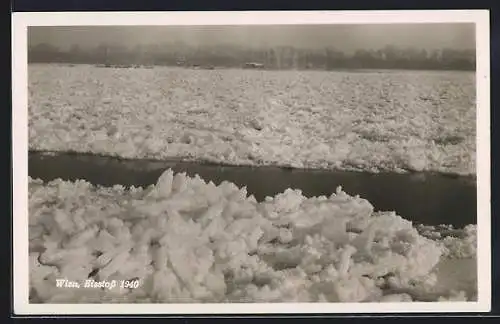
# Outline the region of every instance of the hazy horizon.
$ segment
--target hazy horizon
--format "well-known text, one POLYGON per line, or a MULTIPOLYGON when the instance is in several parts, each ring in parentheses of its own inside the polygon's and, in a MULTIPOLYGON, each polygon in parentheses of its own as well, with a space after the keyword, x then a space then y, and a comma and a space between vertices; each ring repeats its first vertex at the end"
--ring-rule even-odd
POLYGON ((352 25, 243 25, 221 26, 34 26, 28 28, 28 44, 32 46, 42 43, 47 43, 61 48, 66 49, 76 44, 84 48, 95 47, 102 43, 132 47, 139 45, 161 44, 177 42, 183 42, 190 46, 225 45, 233 45, 245 47, 262 47, 291 46, 311 49, 329 47, 333 47, 346 52, 350 52, 360 49, 379 49, 390 44, 399 47, 412 47, 429 50, 447 48, 463 50, 475 48, 475 26, 471 23, 439 23, 433 24, 425 23, 413 24, 374 24, 352 25))

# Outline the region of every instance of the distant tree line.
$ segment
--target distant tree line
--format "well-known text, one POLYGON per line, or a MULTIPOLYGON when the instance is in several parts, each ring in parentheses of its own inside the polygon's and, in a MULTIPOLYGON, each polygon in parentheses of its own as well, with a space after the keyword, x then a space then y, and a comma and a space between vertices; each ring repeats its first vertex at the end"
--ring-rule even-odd
POLYGON ((447 48, 429 51, 422 49, 389 46, 376 50, 358 50, 351 54, 347 54, 337 49, 330 47, 322 49, 303 49, 287 46, 265 49, 251 49, 232 46, 215 46, 193 47, 181 43, 165 45, 139 45, 132 47, 102 44, 93 48, 82 48, 78 45, 73 45, 69 50, 62 50, 52 45, 43 43, 28 47, 28 62, 33 63, 109 64, 124 64, 181 66, 220 67, 240 67, 249 62, 261 63, 266 69, 319 69, 323 70, 346 69, 390 69, 443 70, 475 70, 475 50, 458 50, 447 48))

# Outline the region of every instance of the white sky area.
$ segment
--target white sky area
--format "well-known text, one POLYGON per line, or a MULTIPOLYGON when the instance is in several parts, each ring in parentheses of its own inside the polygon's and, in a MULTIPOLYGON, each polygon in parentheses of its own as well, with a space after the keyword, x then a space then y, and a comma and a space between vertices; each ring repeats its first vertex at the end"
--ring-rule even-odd
POLYGON ((474 24, 441 23, 437 24, 423 23, 419 24, 374 24, 352 25, 272 25, 194 26, 70 26, 30 27, 28 33, 29 46, 41 43, 48 43, 65 49, 76 43, 83 48, 96 46, 103 43, 123 45, 131 47, 141 44, 166 44, 179 41, 195 46, 218 45, 222 44, 249 47, 260 47, 293 46, 299 48, 319 48, 332 47, 345 52, 349 52, 359 49, 378 49, 388 45, 392 45, 400 47, 414 47, 428 50, 445 48, 462 49, 475 49, 475 31, 474 24))

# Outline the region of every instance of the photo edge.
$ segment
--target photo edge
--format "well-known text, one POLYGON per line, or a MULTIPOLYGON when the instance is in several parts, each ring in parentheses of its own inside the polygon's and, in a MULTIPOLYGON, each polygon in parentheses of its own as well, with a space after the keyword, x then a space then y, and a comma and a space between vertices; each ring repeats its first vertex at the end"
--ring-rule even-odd
MULTIPOLYGON (((481 268, 478 264, 488 261, 487 264, 490 265, 491 251, 490 243, 491 239, 491 222, 488 218, 487 221, 483 221, 488 224, 489 229, 483 229, 482 225, 481 228, 478 222, 478 231, 484 231, 484 235, 480 236, 481 242, 485 242, 488 240, 487 244, 488 248, 481 248, 482 252, 477 255, 481 254, 483 261, 479 262, 479 258, 477 263, 479 268, 481 268), (485 252, 489 254, 488 258, 484 257, 485 252), (488 234, 485 233, 488 232, 488 234)), ((13 37, 12 42, 13 46, 15 43, 14 37, 20 36, 16 33, 15 29, 31 27, 35 27, 35 25, 29 25, 30 15, 24 15, 32 13, 15 12, 13 14, 12 23, 13 29, 11 33, 13 37)), ((491 311, 491 284, 487 285, 483 288, 483 293, 485 296, 485 301, 481 302, 481 305, 477 307, 483 311, 491 311), (489 289, 484 289, 487 287, 489 289)), ((30 310, 30 304, 25 304, 27 303, 17 300, 19 299, 14 299, 14 311, 18 314, 28 314, 30 310), (18 311, 16 311, 16 304, 17 306, 18 311)), ((489 10, 477 10, 481 15, 480 19, 486 19, 489 21, 484 23, 487 25, 489 24, 490 14, 489 10)), ((14 183, 17 181, 15 180, 19 178, 19 171, 15 172, 16 169, 15 164, 15 160, 12 161, 14 162, 13 169, 13 181, 14 179, 13 188, 15 189, 20 187, 14 183)), ((16 220, 13 223, 13 237, 15 242, 15 238, 18 234, 19 229, 16 229, 16 220)), ((487 273, 488 277, 484 279, 491 281, 491 267, 484 267, 488 269, 487 273)), ((15 65, 14 63, 15 59, 13 56, 12 60, 13 64, 12 71, 14 81, 19 77, 14 77, 14 71, 15 65)), ((19 151, 19 146, 13 138, 13 146, 12 151, 16 150, 15 146, 19 151)), ((13 98, 13 107, 18 106, 18 99, 13 98)), ((488 82, 490 77, 489 70, 489 60, 487 63, 485 62, 482 64, 487 64, 488 72, 488 82)), ((15 252, 13 256, 14 258, 14 266, 19 260, 16 261, 16 255, 20 252, 15 252)), ((490 114, 487 115, 487 121, 491 123, 490 114)), ((14 296, 19 295, 14 288, 14 296)), ((14 121, 16 114, 13 113, 12 120, 14 121)), ((13 136, 16 132, 16 129, 13 129, 13 136)), ((476 20, 475 22, 477 27, 478 22, 476 20)), ((299 24, 302 25, 306 25, 309 23, 299 24)), ((17 198, 13 198, 15 204, 16 199, 17 198)), ((15 86, 13 83, 13 92, 15 86)), ((134 307, 139 305, 133 304, 134 307)), ((18 62, 16 65, 22 64, 18 62)), ((489 199, 491 199, 491 191, 489 199)), ((342 307, 341 303, 338 307, 342 307)), ((489 47, 488 49, 488 56, 489 54, 489 47)), ((114 305, 112 304, 105 304, 108 305, 114 305)), ((51 14, 50 12, 45 14, 51 14)), ((477 36, 477 30, 476 32, 476 38, 477 36)), ((489 128, 488 130, 488 136, 489 134, 489 128)), ((126 25, 120 25, 123 26, 128 26, 126 25)), ((14 47, 12 50, 15 51, 14 47)), ((491 205, 491 200, 490 201, 490 207, 491 205)), ((397 22, 393 24, 398 24, 397 22)), ((484 66, 482 67, 486 70, 484 66)), ((78 305, 83 305, 82 303, 78 305)), ((13 281, 16 283, 16 280, 13 281)), ((27 154, 25 157, 27 158, 27 154)), ((26 89, 23 90, 26 91, 26 89)), ((479 155, 478 158, 479 161, 479 155)), ((478 286, 479 289, 479 283, 478 286)), ((95 26, 97 25, 92 25, 95 26)), ((488 31, 489 33, 489 28, 488 31)), ((28 49, 23 49, 26 50, 28 49)), ((477 71, 476 74, 477 76, 477 71)), ((27 79, 27 74, 26 76, 27 79)), ((489 88, 488 91, 489 93, 489 88)), ((27 165, 27 160, 26 163, 27 165)), ((15 211, 15 206, 14 209, 15 211)), ((478 298, 479 300, 479 295, 478 298)), ((196 313, 191 313, 194 314, 196 313)), ((304 313, 299 313, 302 314, 304 313)), ((27 69, 26 72, 27 73, 27 69)))

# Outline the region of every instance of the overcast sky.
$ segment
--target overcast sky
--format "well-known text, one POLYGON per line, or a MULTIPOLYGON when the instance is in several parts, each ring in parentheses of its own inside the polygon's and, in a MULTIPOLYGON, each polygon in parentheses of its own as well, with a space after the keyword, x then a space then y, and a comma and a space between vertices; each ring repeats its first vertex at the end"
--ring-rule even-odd
POLYGON ((30 27, 28 35, 29 44, 49 43, 64 48, 68 48, 73 44, 77 44, 83 47, 95 46, 101 43, 117 44, 129 46, 134 46, 140 44, 161 44, 182 41, 190 45, 202 45, 230 44, 253 47, 291 45, 304 48, 322 48, 328 46, 347 52, 359 49, 377 49, 389 45, 404 47, 412 46, 425 49, 438 49, 446 47, 457 49, 475 49, 475 32, 473 24, 459 24, 443 23, 441 24, 375 24, 353 25, 285 25, 255 26, 244 25, 236 26, 82 26, 30 27))

